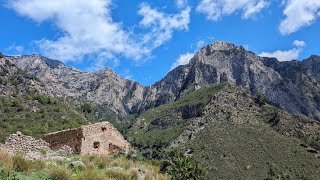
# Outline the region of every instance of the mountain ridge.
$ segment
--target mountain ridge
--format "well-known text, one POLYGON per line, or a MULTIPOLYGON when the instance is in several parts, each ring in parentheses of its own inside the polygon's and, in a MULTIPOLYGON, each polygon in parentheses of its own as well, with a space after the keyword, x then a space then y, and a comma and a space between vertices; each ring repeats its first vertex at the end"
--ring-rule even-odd
MULTIPOLYGON (((78 99, 88 101, 98 107, 110 109, 107 114, 119 114, 123 117, 116 117, 120 120, 129 114, 138 114, 146 110, 177 100, 186 93, 204 86, 222 83, 230 83, 250 89, 253 95, 261 94, 265 96, 272 104, 295 114, 311 117, 320 120, 320 84, 319 82, 320 66, 315 66, 320 64, 320 59, 318 55, 313 55, 309 58, 301 61, 296 61, 280 62, 273 58, 260 57, 242 47, 228 42, 217 41, 200 49, 193 57, 188 64, 176 67, 160 80, 149 86, 143 86, 137 82, 125 79, 121 77, 108 68, 92 73, 81 71, 71 67, 66 66, 61 62, 43 57, 38 55, 24 56, 14 58, 10 58, 14 64, 41 79, 42 79, 51 90, 58 89, 54 94, 78 99)), ((102 113, 101 116, 107 115, 102 113)))

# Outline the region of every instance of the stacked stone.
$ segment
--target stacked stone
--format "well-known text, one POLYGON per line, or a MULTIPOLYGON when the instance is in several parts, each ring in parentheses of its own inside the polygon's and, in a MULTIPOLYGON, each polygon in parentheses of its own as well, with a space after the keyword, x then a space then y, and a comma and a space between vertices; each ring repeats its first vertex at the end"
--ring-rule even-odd
POLYGON ((22 135, 21 132, 17 132, 16 134, 13 134, 6 138, 5 144, 4 145, 7 149, 8 150, 14 153, 18 152, 37 151, 43 150, 48 151, 50 151, 49 144, 46 142, 42 140, 37 140, 29 136, 22 135))

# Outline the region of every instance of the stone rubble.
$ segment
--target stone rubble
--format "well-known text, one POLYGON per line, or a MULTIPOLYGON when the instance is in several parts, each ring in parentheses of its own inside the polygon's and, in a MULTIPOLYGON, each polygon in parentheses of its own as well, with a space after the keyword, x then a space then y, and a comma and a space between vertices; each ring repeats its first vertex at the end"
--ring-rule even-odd
POLYGON ((23 136, 21 132, 17 132, 16 134, 12 134, 8 137, 6 138, 4 146, 9 152, 16 153, 20 152, 37 151, 43 150, 46 151, 51 151, 51 150, 48 143, 40 139, 41 140, 37 140, 29 136, 24 135, 23 136))
POLYGON ((49 148, 49 144, 43 140, 41 139, 37 140, 30 136, 23 135, 19 130, 16 134, 12 134, 8 137, 6 138, 5 143, 6 144, 0 144, 0 150, 3 151, 7 152, 13 155, 19 153, 23 152, 24 153, 24 158, 28 160, 37 160, 41 159, 46 160, 52 159, 57 160, 65 160, 67 159, 63 156, 58 154, 64 153, 65 154, 71 154, 73 153, 72 149, 68 146, 64 146, 57 151, 54 151, 49 148))

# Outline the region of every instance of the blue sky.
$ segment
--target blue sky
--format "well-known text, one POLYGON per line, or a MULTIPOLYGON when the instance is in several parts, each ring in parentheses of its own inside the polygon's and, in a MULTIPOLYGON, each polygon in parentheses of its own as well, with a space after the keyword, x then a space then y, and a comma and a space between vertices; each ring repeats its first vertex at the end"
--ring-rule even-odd
POLYGON ((262 56, 278 57, 281 61, 296 59, 301 60, 313 54, 320 54, 320 23, 318 19, 320 15, 320 0, 155 0, 151 1, 131 0, 57 0, 53 1, 33 0, 0 0, 0 23, 2 24, 0 36, 0 51, 7 55, 38 54, 62 61, 66 64, 87 71, 96 71, 106 66, 112 67, 116 73, 145 85, 149 85, 161 79, 174 67, 181 64, 186 64, 197 50, 203 46, 216 40, 228 41, 244 47, 262 56))

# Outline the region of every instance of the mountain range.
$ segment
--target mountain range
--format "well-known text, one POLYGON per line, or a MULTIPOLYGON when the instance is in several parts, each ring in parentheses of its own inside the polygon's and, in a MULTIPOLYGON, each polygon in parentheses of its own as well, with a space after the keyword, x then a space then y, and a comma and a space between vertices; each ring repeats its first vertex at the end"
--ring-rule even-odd
MULTIPOLYGON (((145 87, 136 82, 123 78, 116 74, 109 68, 105 68, 99 71, 91 73, 81 71, 72 67, 65 66, 61 61, 53 60, 38 55, 11 57, 5 57, 18 67, 40 79, 45 85, 52 95, 59 97, 70 98, 89 102, 93 104, 99 109, 103 109, 109 113, 120 115, 119 119, 129 114, 138 114, 144 111, 170 102, 174 102, 187 92, 195 90, 205 86, 222 83, 230 83, 250 90, 253 95, 259 94, 264 96, 275 106, 295 114, 309 117, 320 120, 320 56, 313 55, 309 58, 301 61, 294 60, 286 62, 280 62, 273 58, 260 57, 252 52, 246 50, 241 46, 237 46, 232 43, 217 41, 200 49, 190 61, 188 64, 179 66, 171 71, 164 78, 150 86, 145 87)), ((100 115, 103 117, 105 113, 100 115)))
POLYGON ((146 158, 161 159, 167 149, 179 149, 205 167, 213 179, 315 179, 320 177, 320 107, 320 56, 314 55, 302 61, 295 60, 280 62, 275 58, 261 57, 241 46, 226 42, 217 41, 200 49, 187 65, 181 65, 172 70, 161 80, 149 86, 143 86, 137 82, 123 78, 108 68, 95 72, 85 72, 39 55, 9 56, 0 57, 1 78, 0 84, 1 94, 0 115, 11 117, 0 120, 8 124, 0 126, 4 133, 0 136, 9 134, 8 126, 14 126, 13 130, 23 129, 37 136, 48 131, 58 130, 62 127, 71 127, 88 122, 107 120, 115 124, 125 135, 130 142, 146 158), (23 125, 30 117, 40 130, 31 129, 31 125, 23 125), (56 105, 63 107, 57 111, 56 105), (14 101, 21 102, 19 107, 14 101), (43 123, 48 128, 42 128, 43 123), (33 114, 27 115, 31 110, 33 114))

